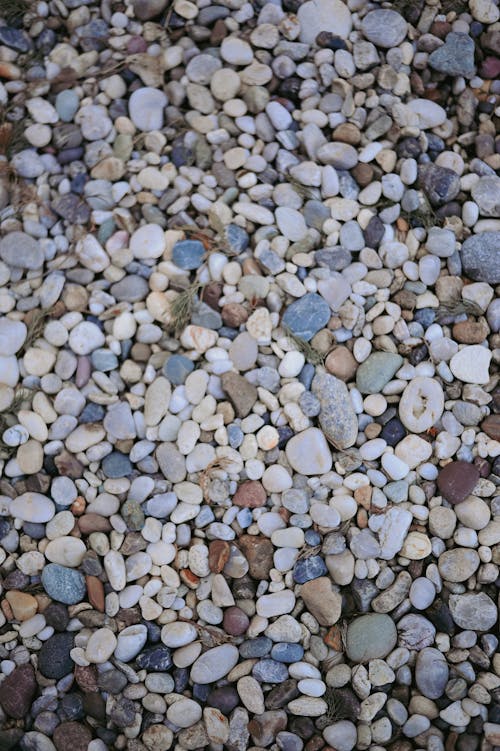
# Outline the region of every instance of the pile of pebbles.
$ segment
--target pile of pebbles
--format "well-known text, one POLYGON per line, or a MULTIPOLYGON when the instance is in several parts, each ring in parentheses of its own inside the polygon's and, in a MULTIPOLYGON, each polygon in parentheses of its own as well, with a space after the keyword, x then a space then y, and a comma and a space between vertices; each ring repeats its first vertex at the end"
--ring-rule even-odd
POLYGON ((500 389, 499 385, 500 269, 499 11, 493 0, 440 4, 437 0, 385 3, 333 0, 172 0, 46 0, 4 1, 0 44, 0 749, 28 751, 184 750, 273 751, 490 751, 500 745, 500 660, 497 635, 500 550, 500 389))

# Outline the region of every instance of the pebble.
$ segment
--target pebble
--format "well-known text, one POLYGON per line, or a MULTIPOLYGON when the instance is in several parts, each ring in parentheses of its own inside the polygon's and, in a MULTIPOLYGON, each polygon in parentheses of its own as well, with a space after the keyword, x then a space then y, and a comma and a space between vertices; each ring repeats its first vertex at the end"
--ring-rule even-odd
POLYGON ((330 310, 328 305, 324 299, 315 293, 305 295, 288 306, 283 316, 282 323, 290 329, 292 333, 306 341, 310 341, 315 334, 328 323, 330 316, 330 310))
POLYGON ((397 632, 393 621, 388 615, 375 613, 361 616, 353 620, 348 626, 346 640, 346 651, 350 660, 357 663, 362 663, 374 659, 383 659, 390 653, 397 643, 397 632))
POLYGON ((226 676, 229 672, 236 664, 238 660, 238 651, 236 647, 230 644, 224 644, 208 650, 199 657, 194 663, 191 669, 191 680, 195 683, 205 684, 212 683, 226 676))
POLYGON ((362 394, 373 394, 380 393, 401 366, 403 362, 402 356, 387 352, 374 352, 358 367, 356 375, 356 386, 362 394))
POLYGON ((303 475, 319 475, 328 472, 332 466, 332 456, 323 432, 317 428, 309 428, 292 437, 286 444, 286 454, 288 461, 293 469, 303 475))
POLYGON ((351 15, 345 5, 338 0, 317 0, 314 2, 308 2, 301 4, 298 8, 298 12, 297 16, 300 24, 300 41, 307 44, 312 44, 320 32, 330 32, 344 39, 348 37, 352 27, 351 15))
POLYGON ((440 472, 437 479, 437 483, 439 490, 447 501, 452 504, 458 504, 465 500, 472 492, 479 478, 479 471, 475 465, 462 460, 449 462, 440 472))
POLYGON ((164 116, 164 109, 168 103, 168 99, 164 92, 152 87, 148 86, 136 89, 131 96, 128 104, 130 117, 135 126, 142 132, 148 132, 160 130, 163 124, 164 116))
POLYGON ((400 14, 392 10, 379 9, 369 12, 364 18, 361 26, 363 34, 367 40, 380 47, 385 48, 393 48, 400 44, 406 36, 407 26, 406 22, 400 14))
POLYGON ((85 597, 86 589, 84 578, 80 572, 74 569, 63 566, 57 563, 50 563, 44 567, 42 574, 42 584, 47 594, 53 599, 66 604, 74 604, 79 602, 85 597))
POLYGON ((489 350, 479 345, 472 345, 464 347, 451 358, 450 363, 450 369, 454 376, 465 383, 480 384, 486 384, 489 380, 489 368, 492 355, 489 350))
POLYGON ((357 420, 347 387, 340 379, 325 373, 318 372, 312 382, 311 387, 312 392, 318 397, 320 404, 319 422, 324 433, 329 441, 338 449, 346 449, 355 443, 358 429, 357 420))
POLYGON ((442 389, 437 381, 429 377, 420 376, 413 379, 406 387, 402 395, 399 406, 399 416, 402 423, 407 429, 414 433, 423 433, 434 425, 442 415, 444 408, 444 397, 442 389))

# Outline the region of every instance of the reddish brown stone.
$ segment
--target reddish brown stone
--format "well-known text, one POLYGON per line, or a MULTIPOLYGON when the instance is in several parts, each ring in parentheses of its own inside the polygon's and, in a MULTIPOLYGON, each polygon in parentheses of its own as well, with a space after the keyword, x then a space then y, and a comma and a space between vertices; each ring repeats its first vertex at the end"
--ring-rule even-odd
POLYGON ((240 303, 228 303, 222 307, 221 313, 224 324, 232 328, 239 328, 239 326, 246 322, 248 318, 248 312, 240 303))
POLYGON ((267 497, 265 489, 259 481, 251 480, 243 483, 239 486, 233 498, 233 503, 238 506, 248 508, 253 508, 262 507, 266 502, 267 497))
POLYGON ((217 282, 211 282, 204 287, 202 291, 201 298, 202 301, 218 312, 219 310, 218 302, 221 296, 222 292, 222 285, 217 282))
POLYGON ((249 566, 249 574, 255 579, 260 580, 267 579, 270 570, 273 566, 273 560, 274 548, 269 538, 261 536, 243 535, 238 539, 238 545, 247 559, 249 566))
POLYGON ((92 733, 84 724, 77 722, 62 722, 55 730, 52 739, 58 751, 87 751, 88 745, 92 739, 92 733))
POLYGON ((241 636, 247 631, 249 624, 249 619, 245 612, 238 607, 234 606, 226 609, 223 619, 223 626, 226 633, 235 636, 241 636))
POLYGON ((97 682, 97 669, 95 665, 81 666, 76 665, 74 673, 75 680, 81 690, 85 693, 94 692, 98 692, 99 690, 97 682))
POLYGON ((482 421, 481 426, 481 430, 485 433, 491 438, 496 441, 500 441, 500 414, 491 414, 482 421))
POLYGON ((0 685, 0 704, 6 714, 15 719, 21 719, 28 713, 36 691, 36 684, 35 671, 31 664, 27 663, 16 668, 5 679, 0 685))
POLYGON ((105 597, 103 584, 97 577, 88 575, 90 576, 86 576, 86 582, 88 594, 88 600, 97 611, 104 612, 105 608, 105 597))
POLYGON ((93 532, 109 532, 112 528, 108 518, 95 513, 87 513, 80 517, 78 521, 78 527, 83 535, 87 535, 93 532))
POLYGON ((464 461, 454 461, 446 465, 440 472, 437 479, 437 484, 440 492, 447 501, 452 504, 456 504, 465 500, 467 496, 471 494, 479 478, 479 470, 475 465, 464 461))
POLYGON ((358 365, 350 350, 344 346, 338 346, 329 353, 326 359, 325 364, 327 371, 343 381, 347 382, 353 379, 356 373, 358 365))
POLYGON ((230 555, 230 546, 228 542, 221 540, 212 540, 209 545, 209 568, 212 573, 220 573, 229 559, 230 555))
POLYGON ((488 335, 489 331, 488 327, 484 321, 475 322, 477 321, 466 320, 453 325, 453 338, 460 343, 473 344, 479 344, 483 342, 488 335))

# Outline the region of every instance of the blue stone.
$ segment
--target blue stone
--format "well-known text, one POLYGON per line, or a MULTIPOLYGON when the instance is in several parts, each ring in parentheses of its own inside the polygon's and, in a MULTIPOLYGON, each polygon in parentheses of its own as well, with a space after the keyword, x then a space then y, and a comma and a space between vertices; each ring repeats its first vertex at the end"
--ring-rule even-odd
POLYGON ((90 402, 88 402, 84 408, 78 419, 78 423, 90 423, 99 422, 104 419, 105 411, 104 407, 100 405, 90 402))
POLYGON ((163 366, 163 373, 173 386, 183 385, 187 377, 194 369, 194 363, 186 357, 182 355, 172 355, 163 366))
POLYGON ((23 529, 24 533, 33 539, 39 540, 45 538, 45 524, 41 523, 27 522, 23 522, 23 529))
POLYGON ((77 570, 53 563, 48 563, 42 571, 41 580, 42 584, 46 592, 52 599, 65 604, 75 604, 83 600, 86 594, 86 589, 85 580, 82 574, 77 570))
POLYGON ((226 228, 226 235, 227 241, 231 247, 232 251, 236 254, 239 254, 247 248, 249 243, 249 236, 246 231, 237 225, 233 224, 229 224, 226 228))
POLYGON ((399 419, 395 417, 388 421, 381 431, 380 437, 386 441, 388 445, 394 447, 406 436, 406 431, 399 419))
POLYGON ((276 661, 272 659, 262 659, 254 667, 252 671, 253 677, 260 682, 265 683, 280 683, 287 679, 289 674, 286 665, 281 662, 276 661))
POLYGON ((321 544, 321 535, 317 531, 313 530, 308 530, 305 534, 305 541, 307 545, 314 546, 321 544))
POLYGON ((231 424, 227 426, 227 432, 228 436, 229 444, 231 448, 236 449, 242 444, 244 437, 242 430, 237 425, 231 424))
POLYGON ((302 369, 299 375, 299 381, 304 385, 307 390, 309 390, 313 379, 315 374, 315 367, 310 363, 306 363, 302 369))
POLYGON ((414 311, 414 320, 422 325, 426 329, 435 321, 436 313, 435 309, 425 308, 414 311))
POLYGON ((305 204, 304 211, 304 218, 307 226, 315 228, 320 232, 324 223, 327 219, 331 218, 331 213, 329 208, 319 201, 311 200, 305 204))
POLYGON ((25 53, 29 51, 32 45, 31 39, 25 32, 18 29, 7 26, 2 26, 0 29, 0 43, 5 45, 22 53, 25 53))
POLYGON ((300 644, 294 643, 281 642, 274 645, 271 651, 271 657, 278 662, 287 663, 291 663, 299 661, 303 658, 304 650, 300 644))
POLYGON ((138 655, 136 659, 136 663, 138 668, 154 672, 166 672, 172 665, 172 661, 170 649, 167 647, 162 645, 147 649, 138 655))
POLYGON ((295 564, 293 572, 293 578, 295 582, 302 584, 306 582, 317 578, 323 576, 327 573, 327 567, 322 557, 317 555, 299 559, 295 564))
POLYGON ((195 526, 198 528, 202 528, 215 521, 215 516, 211 508, 205 505, 201 507, 199 512, 195 519, 195 526))
POLYGON ((306 341, 308 341, 320 330, 327 324, 331 316, 329 305, 321 296, 316 293, 308 293, 291 304, 287 309, 282 319, 282 323, 286 326, 296 335, 306 341))
POLYGON ((107 478, 120 478, 129 475, 132 471, 132 465, 128 457, 123 453, 115 451, 108 455, 102 460, 101 465, 102 470, 107 478))
POLYGON ((298 527, 302 529, 307 529, 312 525, 312 521, 311 517, 307 514, 295 514, 290 517, 290 525, 298 527))
POLYGON ((247 508, 241 509, 236 516, 238 523, 242 529, 246 529, 252 524, 253 518, 251 510, 247 508))
POLYGON ((224 326, 219 329, 219 336, 222 337, 230 339, 231 341, 235 339, 237 336, 239 332, 235 329, 225 326, 224 326))
POLYGON ((294 434, 294 431, 288 426, 281 426, 277 428, 279 436, 279 441, 278 445, 279 449, 283 449, 294 434))
POLYGON ((111 218, 101 224, 98 230, 97 237, 100 243, 104 245, 114 232, 116 228, 115 221, 111 218))
POLYGON ((199 268, 205 256, 205 249, 202 243, 197 240, 184 240, 176 243, 173 249, 172 259, 175 265, 184 270, 194 270, 199 268))
POLYGON ((77 94, 71 89, 66 89, 66 90, 59 92, 56 97, 55 103, 55 107, 60 119, 64 122, 71 122, 79 107, 80 102, 77 94))
POLYGON ((114 370, 118 368, 118 358, 111 350, 103 349, 97 349, 92 352, 91 357, 92 366, 96 370, 107 372, 114 370))
POLYGON ((191 324, 214 330, 220 329, 222 325, 222 318, 220 314, 205 303, 201 302, 193 309, 191 320, 191 324))
POLYGON ((269 638, 264 636, 260 636, 243 642, 239 647, 240 656, 246 659, 255 658, 264 656, 270 652, 274 642, 269 638))

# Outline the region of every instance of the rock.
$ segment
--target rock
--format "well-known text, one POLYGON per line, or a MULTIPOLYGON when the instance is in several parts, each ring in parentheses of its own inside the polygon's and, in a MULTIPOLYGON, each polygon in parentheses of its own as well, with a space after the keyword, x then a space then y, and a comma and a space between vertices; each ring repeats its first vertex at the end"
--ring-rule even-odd
POLYGON ((361 29, 366 39, 378 46, 384 48, 390 48, 395 47, 401 43, 406 36, 407 28, 407 23, 403 17, 394 10, 378 9, 370 12, 364 17, 361 25, 361 29))
POLYGON ((494 232, 483 232, 473 235, 466 239, 462 246, 461 253, 461 257, 464 271, 467 276, 475 281, 487 282, 492 285, 500 284, 500 255, 497 250, 500 246, 500 231, 494 232))
POLYGON ((190 677, 193 683, 207 684, 215 682, 226 676, 229 672, 236 664, 238 660, 238 651, 236 647, 230 644, 225 644, 210 649, 201 655, 194 663, 191 669, 190 677))
POLYGON ((418 172, 418 184, 425 192, 430 202, 434 206, 440 206, 451 201, 457 196, 460 189, 460 181, 459 177, 453 170, 432 163, 428 164, 419 165, 418 172))
POLYGON ((142 260, 161 257, 166 248, 166 243, 164 231, 158 224, 146 224, 135 230, 130 239, 130 250, 132 251, 134 258, 142 260))
POLYGON ((479 471, 476 465, 461 460, 459 461, 449 462, 440 472, 437 479, 437 483, 439 490, 449 503, 456 504, 464 501, 467 496, 471 494, 479 478, 479 471))
POLYGON ((167 711, 167 717, 168 721, 180 728, 185 728, 190 727, 200 720, 202 715, 202 708, 197 702, 184 697, 171 704, 167 711))
POLYGON ((487 594, 482 592, 478 593, 467 593, 460 595, 451 594, 449 600, 449 606, 452 617, 455 623, 462 629, 470 629, 476 631, 487 631, 491 629, 497 621, 498 615, 497 609, 493 601, 487 594))
POLYGON ((34 269, 39 269, 43 265, 44 259, 44 253, 39 243, 32 237, 24 232, 14 231, 6 235, 0 239, 0 259, 5 262, 8 266, 17 268, 34 269))
POLYGON ((422 695, 432 700, 441 698, 444 694, 449 675, 449 669, 445 657, 442 652, 434 648, 427 647, 419 651, 417 655, 415 670, 415 678, 417 686, 422 695))
POLYGON ((88 662, 97 664, 107 662, 114 653, 117 643, 116 637, 110 629, 106 628, 100 628, 92 633, 87 643, 85 650, 85 656, 88 662))
POLYGON ((69 567, 75 567, 79 566, 86 551, 86 547, 82 540, 69 536, 63 536, 49 542, 45 550, 45 555, 48 560, 54 563, 69 567))
POLYGON ((384 659, 395 646, 397 641, 397 632, 392 618, 384 614, 368 614, 354 619, 348 626, 346 641, 346 652, 350 660, 357 663, 366 662, 372 659, 384 659))
POLYGON ((339 141, 337 142, 330 142, 321 146, 318 150, 317 155, 318 160, 324 164, 330 165, 336 169, 345 170, 353 169, 358 162, 358 155, 357 151, 352 145, 339 141))
POLYGON ((172 260, 178 267, 187 270, 193 270, 199 267, 205 255, 205 249, 202 243, 196 240, 185 240, 175 243, 172 253, 172 260))
POLYGON ((379 557, 386 560, 392 559, 401 550, 407 533, 412 521, 412 514, 407 510, 394 507, 386 512, 383 523, 379 531, 380 552, 379 557))
POLYGON ((307 609, 318 621, 323 626, 330 626, 336 623, 340 618, 342 607, 342 597, 339 592, 333 590, 331 580, 327 577, 321 576, 303 584, 300 590, 300 594, 305 604, 307 609))
POLYGON ((278 207, 275 213, 277 225, 282 235, 292 242, 300 241, 307 234, 307 227, 304 219, 301 213, 297 210, 286 207, 278 207))
POLYGON ((44 523, 52 519, 55 513, 55 505, 48 497, 36 492, 26 492, 14 499, 11 503, 9 509, 11 515, 15 518, 21 519, 23 521, 35 523, 44 523))
POLYGON ((438 381, 426 376, 417 376, 411 380, 404 390, 399 406, 399 416, 404 426, 413 433, 423 433, 433 426, 442 415, 444 407, 444 398, 443 391, 438 381))
POLYGON ((341 450, 350 447, 355 443, 358 432, 358 423, 349 392, 344 382, 334 376, 324 373, 318 372, 312 382, 311 387, 312 392, 318 397, 321 407, 319 415, 319 421, 322 429, 328 439, 336 448, 341 450))
POLYGON ((27 331, 26 325, 22 322, 4 317, 0 319, 0 349, 2 356, 7 357, 15 355, 23 345, 26 339, 27 331))
MULTIPOLYGON (((322 557, 318 556, 311 556, 297 560, 293 570, 293 577, 295 582, 302 584, 322 576, 327 573, 327 567, 322 557)), ((338 519, 338 524, 340 524, 340 516, 338 519)))
POLYGON ((15 719, 21 719, 27 716, 37 689, 37 684, 35 676, 35 672, 31 664, 26 663, 17 667, 8 675, 4 679, 0 685, 0 705, 7 715, 15 719))
POLYGON ((329 725, 324 729, 323 734, 325 740, 331 748, 335 748, 335 751, 352 751, 355 747, 357 743, 357 729, 354 723, 347 720, 339 720, 329 725))
POLYGON ((168 0, 134 0, 133 4, 134 12, 138 19, 142 21, 147 21, 159 15, 165 9, 168 4, 168 0))
POLYGON ((462 76, 469 78, 473 76, 475 72, 474 57, 475 48, 473 39, 467 33, 460 33, 452 32, 447 35, 446 40, 444 45, 434 50, 429 56, 428 60, 429 66, 433 69, 451 76, 462 76))
POLYGON ((362 394, 373 394, 380 393, 384 387, 393 377, 397 371, 403 365, 403 358, 399 355, 386 352, 374 352, 359 366, 356 375, 356 383, 357 387, 362 394))
POLYGON ((330 318, 330 309, 326 301, 319 295, 315 293, 308 293, 288 306, 282 318, 282 324, 290 329, 290 331, 298 337, 308 341, 321 329, 327 324, 330 318))
POLYGON ((246 508, 256 508, 265 505, 267 498, 267 494, 261 483, 258 481, 246 481, 239 486, 233 498, 233 503, 238 506, 246 508))
POLYGON ((286 614, 292 611, 295 604, 295 595, 289 590, 282 590, 277 592, 262 596, 258 598, 256 606, 257 614, 265 618, 268 618, 281 615, 286 614))
POLYGON ((344 39, 348 37, 352 27, 352 22, 350 13, 347 7, 339 0, 316 0, 302 3, 298 7, 297 15, 300 25, 300 41, 307 44, 313 44, 318 34, 322 32, 330 32, 344 39))
POLYGON ((65 567, 55 563, 50 563, 43 569, 41 578, 43 587, 48 595, 53 599, 66 604, 75 604, 81 601, 85 597, 86 591, 85 580, 82 574, 74 569, 65 567))
POLYGON ((46 678, 50 678, 58 680, 72 671, 74 666, 70 653, 73 647, 74 638, 72 633, 56 633, 42 644, 41 650, 38 654, 38 669, 46 678))
POLYGON ((168 99, 164 92, 159 89, 148 87, 144 87, 135 90, 130 97, 129 102, 129 116, 136 127, 143 132, 148 132, 162 129, 164 118, 164 109, 168 103, 168 99))
POLYGON ((54 729, 53 740, 57 751, 87 751, 89 744, 92 739, 92 734, 88 727, 79 722, 63 722, 54 729))
POLYGON ((451 358, 450 365, 450 369, 455 377, 466 383, 479 384, 486 384, 489 380, 489 370, 492 354, 490 350, 480 345, 471 345, 464 347, 451 358))
POLYGON ((269 539, 261 536, 247 535, 243 535, 238 539, 238 544, 241 550, 247 559, 249 566, 249 573, 252 578, 259 580, 267 579, 270 569, 273 565, 273 559, 274 547, 269 539))
POLYGON ((294 436, 287 442, 285 451, 288 460, 291 466, 295 471, 308 476, 323 474, 329 471, 332 466, 332 456, 326 440, 321 430, 317 428, 309 428, 304 431, 294 436))
POLYGON ((236 412, 237 416, 242 418, 247 416, 252 409, 258 398, 257 389, 242 376, 236 373, 230 371, 223 374, 221 378, 222 387, 228 396, 236 412))

